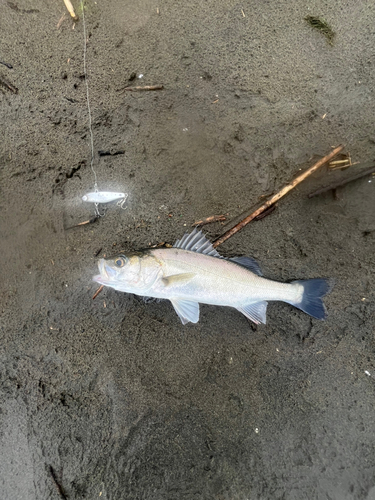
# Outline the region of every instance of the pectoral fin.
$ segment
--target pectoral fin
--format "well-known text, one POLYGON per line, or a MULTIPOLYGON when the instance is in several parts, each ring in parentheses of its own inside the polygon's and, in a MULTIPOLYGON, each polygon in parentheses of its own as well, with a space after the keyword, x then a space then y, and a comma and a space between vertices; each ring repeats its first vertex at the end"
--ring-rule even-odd
POLYGON ((256 324, 262 323, 266 324, 266 312, 268 303, 265 301, 260 301, 260 302, 248 304, 242 307, 238 307, 237 310, 239 311, 256 324))
POLYGON ((180 273, 182 274, 170 275, 172 276, 163 277, 161 281, 162 281, 165 286, 170 286, 178 283, 180 284, 189 282, 195 275, 195 273, 180 273))
POLYGON ((170 299, 171 302, 183 325, 189 322, 197 323, 199 319, 199 303, 191 301, 184 300, 170 299))

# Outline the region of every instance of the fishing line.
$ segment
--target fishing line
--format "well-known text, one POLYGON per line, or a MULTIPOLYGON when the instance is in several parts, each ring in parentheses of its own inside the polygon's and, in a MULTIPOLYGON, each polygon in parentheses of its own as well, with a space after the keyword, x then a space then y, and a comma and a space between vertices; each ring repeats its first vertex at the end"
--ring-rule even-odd
POLYGON ((83 50, 83 55, 84 77, 86 88, 86 96, 88 115, 88 125, 90 136, 91 157, 90 162, 90 166, 94 176, 94 193, 89 193, 81 198, 82 200, 88 202, 93 202, 95 207, 95 213, 97 217, 104 216, 104 214, 100 214, 98 207, 100 203, 107 203, 118 200, 117 204, 120 208, 125 209, 124 205, 128 196, 127 193, 100 192, 98 188, 97 175, 94 166, 94 142, 92 124, 92 118, 89 93, 87 66, 87 46, 86 27, 84 7, 84 0, 81 0, 80 4, 82 13, 83 35, 84 39, 83 50))
MULTIPOLYGON (((95 192, 98 192, 97 175, 93 165, 94 161, 94 144, 92 126, 92 120, 90 103, 89 92, 89 88, 87 74, 87 47, 86 30, 86 26, 84 10, 84 5, 83 0, 81 0, 82 19, 83 27, 83 35, 84 39, 83 50, 83 55, 84 75, 86 90, 86 95, 88 114, 89 129, 90 137, 91 153, 90 166, 94 176, 94 188, 95 192)), ((95 209, 96 215, 100 216, 99 215, 98 203, 95 203, 95 209)))

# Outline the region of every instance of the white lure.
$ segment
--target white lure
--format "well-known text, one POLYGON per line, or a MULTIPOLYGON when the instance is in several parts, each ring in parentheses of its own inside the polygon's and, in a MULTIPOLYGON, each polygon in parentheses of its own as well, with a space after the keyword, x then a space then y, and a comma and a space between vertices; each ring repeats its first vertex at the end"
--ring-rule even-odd
POLYGON ((98 203, 103 204, 122 199, 126 199, 128 194, 119 192, 115 192, 97 191, 99 192, 94 192, 88 193, 81 198, 85 202, 98 203))

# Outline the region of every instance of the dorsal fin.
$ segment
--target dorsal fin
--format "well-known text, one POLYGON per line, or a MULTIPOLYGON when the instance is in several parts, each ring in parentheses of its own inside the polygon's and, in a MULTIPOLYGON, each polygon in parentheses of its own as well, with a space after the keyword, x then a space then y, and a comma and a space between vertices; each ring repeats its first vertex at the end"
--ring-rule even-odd
POLYGON ((174 245, 174 248, 178 248, 208 255, 215 257, 222 258, 218 252, 214 248, 212 244, 200 230, 199 232, 196 228, 190 233, 186 233, 179 241, 178 239, 174 245))
POLYGON ((232 261, 248 269, 259 276, 263 275, 259 265, 257 261, 255 259, 248 257, 245 256, 241 257, 237 257, 229 258, 228 260, 232 261))

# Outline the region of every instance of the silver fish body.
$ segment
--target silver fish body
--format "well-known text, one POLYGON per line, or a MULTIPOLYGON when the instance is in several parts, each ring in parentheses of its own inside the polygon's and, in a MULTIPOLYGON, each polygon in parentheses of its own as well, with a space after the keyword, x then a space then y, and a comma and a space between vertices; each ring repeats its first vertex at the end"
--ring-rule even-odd
POLYGON ((258 265, 253 259, 242 257, 231 259, 223 259, 201 232, 194 230, 191 234, 187 234, 171 248, 152 249, 119 256, 113 259, 100 259, 99 264, 99 275, 93 278, 97 282, 120 291, 132 293, 139 295, 170 300, 183 323, 199 321, 199 303, 234 307, 256 323, 266 323, 266 310, 268 301, 283 301, 298 307, 313 316, 321 319, 325 317, 325 309, 321 299, 329 290, 329 285, 326 279, 317 279, 287 283, 281 283, 263 278, 258 265))

